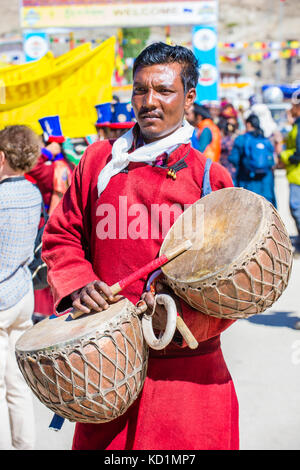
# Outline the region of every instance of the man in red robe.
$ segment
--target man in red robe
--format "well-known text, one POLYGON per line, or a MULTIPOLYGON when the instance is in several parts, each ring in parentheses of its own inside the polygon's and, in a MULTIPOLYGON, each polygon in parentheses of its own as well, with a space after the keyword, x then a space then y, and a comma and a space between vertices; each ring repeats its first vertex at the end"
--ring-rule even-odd
MULTIPOLYGON (((49 280, 54 295, 56 312, 61 313, 72 307, 85 313, 106 310, 109 306, 103 295, 113 302, 109 287, 158 256, 166 225, 163 217, 157 217, 156 208, 170 207, 170 226, 179 214, 174 207, 183 209, 203 196, 203 182, 206 159, 189 144, 194 129, 184 119, 184 115, 195 99, 198 76, 198 65, 191 51, 183 47, 157 43, 146 48, 137 58, 134 65, 132 103, 137 122, 134 128, 115 141, 104 140, 89 146, 74 172, 71 186, 49 221, 44 234, 44 258, 49 268, 49 280)), ((232 321, 210 317, 195 310, 177 298, 181 316, 199 342, 199 348, 191 350, 181 336, 162 351, 151 350, 147 375, 141 394, 125 414, 106 424, 77 423, 73 441, 74 450, 152 450, 237 449, 239 444, 238 427, 238 405, 233 383, 220 349, 220 333, 231 325, 232 321)), ((146 277, 123 289, 122 294, 135 304, 143 297, 150 308, 153 304, 153 294, 145 293, 146 277)), ((213 191, 233 185, 227 171, 217 163, 211 163, 209 183, 213 191)))

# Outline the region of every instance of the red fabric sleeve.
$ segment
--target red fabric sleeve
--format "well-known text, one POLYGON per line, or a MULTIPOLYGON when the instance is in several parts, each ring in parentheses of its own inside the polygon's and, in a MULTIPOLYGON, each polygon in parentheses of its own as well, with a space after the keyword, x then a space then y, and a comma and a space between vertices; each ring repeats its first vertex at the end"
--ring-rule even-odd
POLYGON ((34 184, 36 184, 36 180, 31 176, 27 174, 24 175, 27 180, 34 184))
POLYGON ((82 183, 82 173, 85 157, 82 157, 81 161, 74 171, 71 185, 49 219, 44 232, 43 239, 43 258, 48 267, 48 281, 51 287, 54 298, 55 308, 59 313, 71 307, 71 302, 68 296, 76 290, 99 278, 94 272, 91 264, 86 257, 84 246, 88 246, 84 229, 85 225, 84 220, 85 206, 82 201, 83 190, 82 183))
POLYGON ((211 166, 210 173, 210 180, 212 191, 215 191, 224 188, 229 187, 234 187, 231 176, 227 169, 220 164, 215 162, 213 162, 211 166))
MULTIPOLYGON (((181 312, 181 316, 187 326, 191 331, 194 336, 199 343, 207 340, 218 335, 223 331, 227 329, 229 326, 235 322, 235 320, 222 319, 210 316, 202 313, 189 306, 187 303, 180 299, 181 312)), ((180 347, 186 347, 187 345, 184 340, 180 347)))

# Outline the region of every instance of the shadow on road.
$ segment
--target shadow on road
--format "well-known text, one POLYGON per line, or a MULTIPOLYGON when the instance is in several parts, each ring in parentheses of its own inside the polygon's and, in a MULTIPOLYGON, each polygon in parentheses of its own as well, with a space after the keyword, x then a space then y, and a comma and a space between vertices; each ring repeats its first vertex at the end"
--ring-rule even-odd
POLYGON ((289 328, 294 329, 295 323, 300 320, 300 318, 295 311, 280 311, 272 312, 272 311, 267 314, 263 314, 255 315, 247 319, 250 323, 279 327, 285 327, 289 328))
POLYGON ((293 246, 299 248, 300 246, 300 237, 298 236, 290 236, 290 239, 293 246))
POLYGON ((291 243, 295 250, 294 257, 299 258, 300 250, 300 237, 298 236, 290 236, 291 243))

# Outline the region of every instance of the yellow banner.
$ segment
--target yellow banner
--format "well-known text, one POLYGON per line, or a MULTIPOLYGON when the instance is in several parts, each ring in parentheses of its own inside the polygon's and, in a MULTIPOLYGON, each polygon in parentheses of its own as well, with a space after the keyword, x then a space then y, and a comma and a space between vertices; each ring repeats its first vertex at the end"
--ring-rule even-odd
POLYGON ((0 70, 0 79, 2 83, 4 82, 6 86, 29 80, 40 77, 48 73, 53 69, 72 60, 76 57, 83 56, 88 52, 91 51, 91 43, 86 43, 67 52, 56 58, 53 57, 53 53, 50 51, 40 59, 25 64, 17 65, 10 65, 0 70))
POLYGON ((77 48, 72 49, 64 54, 54 59, 55 66, 59 66, 63 64, 65 64, 69 61, 73 60, 75 57, 84 56, 86 53, 91 51, 91 43, 85 43, 81 45, 76 47, 77 48))
POLYGON ((56 67, 63 65, 77 57, 86 55, 86 53, 91 51, 91 43, 85 43, 56 58, 53 57, 53 53, 50 51, 46 54, 41 59, 20 65, 12 65, 6 66, 0 69, 0 82, 2 86, 16 85, 19 82, 33 81, 31 80, 48 74, 56 67))
POLYGON ((53 67, 54 63, 54 58, 52 52, 49 52, 39 60, 19 65, 11 65, 4 67, 0 69, 0 80, 6 84, 10 84, 19 82, 27 79, 31 80, 31 79, 43 74, 48 70, 48 71, 53 67))
POLYGON ((82 137, 86 135, 95 133, 95 124, 97 115, 94 105, 110 101, 112 97, 112 76, 114 68, 115 48, 115 38, 110 38, 94 49, 87 51, 83 54, 64 61, 47 74, 33 80, 10 85, 5 89, 5 99, 3 104, 3 96, 0 96, 0 121, 2 126, 17 124, 24 124, 28 125, 39 134, 43 134, 37 119, 47 116, 59 114, 63 132, 66 137, 82 137))
MULTIPOLYGON (((5 102, 0 104, 0 111, 7 110, 23 106, 34 101, 48 93, 52 90, 60 86, 66 79, 74 74, 77 70, 81 69, 83 65, 89 61, 103 49, 103 44, 89 52, 83 51, 83 53, 71 56, 69 60, 64 61, 56 67, 45 68, 44 63, 39 73, 31 78, 29 77, 29 73, 25 74, 21 81, 15 82, 6 82, 4 77, 5 93, 6 97, 5 102)), ((0 79, 1 77, 1 70, 0 72, 0 79)))

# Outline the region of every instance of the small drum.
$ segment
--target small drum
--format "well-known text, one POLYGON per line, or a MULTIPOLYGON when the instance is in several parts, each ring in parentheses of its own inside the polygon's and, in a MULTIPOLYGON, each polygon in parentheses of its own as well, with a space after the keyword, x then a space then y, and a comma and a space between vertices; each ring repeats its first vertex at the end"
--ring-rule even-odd
POLYGON ((215 317, 232 319, 245 318, 265 311, 279 298, 287 286, 292 266, 292 247, 288 233, 276 209, 264 198, 243 188, 226 188, 211 193, 198 201, 187 209, 176 221, 169 231, 160 250, 160 254, 166 253, 187 238, 192 242, 192 248, 162 267, 164 280, 177 295, 198 311, 215 317))
POLYGON ((122 415, 135 400, 141 391, 146 375, 148 359, 148 347, 143 337, 141 322, 137 315, 137 309, 128 299, 124 298, 104 311, 82 316, 74 320, 67 314, 55 318, 50 317, 35 325, 22 335, 16 345, 16 356, 19 367, 27 383, 41 402, 57 414, 71 421, 90 423, 105 423, 122 415))

